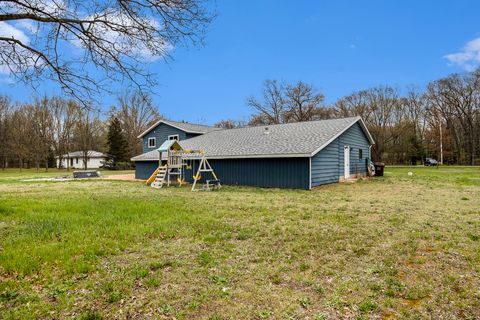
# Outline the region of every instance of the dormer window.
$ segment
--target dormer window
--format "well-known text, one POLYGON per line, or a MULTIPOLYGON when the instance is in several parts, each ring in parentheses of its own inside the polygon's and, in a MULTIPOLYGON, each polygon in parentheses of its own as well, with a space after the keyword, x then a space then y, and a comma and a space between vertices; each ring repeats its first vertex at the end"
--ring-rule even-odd
POLYGON ((155 148, 156 146, 156 138, 154 137, 150 138, 148 138, 148 147, 151 148, 155 148))
POLYGON ((179 141, 179 135, 177 134, 175 135, 170 135, 168 136, 168 140, 174 140, 179 141))

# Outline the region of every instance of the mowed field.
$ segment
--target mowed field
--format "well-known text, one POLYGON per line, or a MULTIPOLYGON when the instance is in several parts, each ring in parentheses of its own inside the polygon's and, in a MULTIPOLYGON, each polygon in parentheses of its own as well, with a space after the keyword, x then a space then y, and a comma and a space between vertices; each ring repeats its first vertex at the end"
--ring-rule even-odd
POLYGON ((61 319, 65 318, 94 319, 393 319, 480 319, 480 168, 464 167, 386 167, 386 177, 348 183, 323 186, 310 191, 227 187, 218 192, 192 193, 188 187, 155 190, 140 182, 99 180, 55 182, 46 181, 24 182, 19 180, 36 176, 56 176, 58 172, 44 173, 0 171, 0 319, 61 319))

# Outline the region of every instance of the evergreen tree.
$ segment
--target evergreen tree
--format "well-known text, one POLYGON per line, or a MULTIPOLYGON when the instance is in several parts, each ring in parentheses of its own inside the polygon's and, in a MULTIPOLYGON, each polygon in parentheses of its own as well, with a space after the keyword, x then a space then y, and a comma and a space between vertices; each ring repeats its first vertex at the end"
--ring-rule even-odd
POLYGON ((108 153, 111 158, 113 162, 112 168, 116 168, 120 162, 128 162, 128 144, 124 136, 122 128, 121 123, 117 117, 113 117, 110 122, 109 127, 107 140, 108 142, 108 153))

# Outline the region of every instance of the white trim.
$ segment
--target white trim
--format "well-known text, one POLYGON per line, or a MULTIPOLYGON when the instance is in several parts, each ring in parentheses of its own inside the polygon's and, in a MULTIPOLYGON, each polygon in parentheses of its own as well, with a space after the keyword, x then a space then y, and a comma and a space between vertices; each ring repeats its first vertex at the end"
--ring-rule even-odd
POLYGON ((350 164, 351 166, 350 159, 350 155, 351 147, 347 145, 345 145, 343 149, 344 151, 344 179, 347 180, 349 179, 351 175, 350 172, 350 164), (348 158, 347 159, 346 153, 348 153, 348 158), (347 163, 348 165, 348 171, 347 168, 347 163), (347 151, 348 149, 348 152, 347 151))
POLYGON ((367 135, 367 139, 369 140, 371 144, 374 144, 374 141, 364 123, 361 117, 357 117, 357 120, 352 123, 325 143, 319 148, 316 150, 312 152, 310 156, 312 157, 323 149, 335 140, 341 135, 349 129, 360 120, 360 124, 362 128, 367 135))
POLYGON ((173 140, 177 141, 181 140, 179 138, 179 134, 173 134, 175 135, 170 135, 168 136, 168 140, 173 140), (176 137, 176 139, 171 139, 172 137, 176 137))
POLYGON ((170 123, 166 120, 162 119, 155 123, 139 135, 137 138, 142 138, 142 137, 153 129, 160 124, 163 123, 170 126, 180 130, 187 133, 204 134, 208 132, 209 131, 201 131, 187 130, 185 129, 170 123))
POLYGON ((312 188, 312 157, 309 157, 309 190, 313 189, 312 188))
POLYGON ((149 137, 147 143, 147 147, 151 149, 156 147, 156 137, 149 137), (150 145, 150 141, 152 140, 154 141, 153 146, 150 145))
POLYGON ((364 121, 361 117, 359 117, 360 123, 362 127, 362 128, 367 135, 368 139, 370 143, 370 145, 374 145, 375 143, 375 142, 368 129, 364 121))

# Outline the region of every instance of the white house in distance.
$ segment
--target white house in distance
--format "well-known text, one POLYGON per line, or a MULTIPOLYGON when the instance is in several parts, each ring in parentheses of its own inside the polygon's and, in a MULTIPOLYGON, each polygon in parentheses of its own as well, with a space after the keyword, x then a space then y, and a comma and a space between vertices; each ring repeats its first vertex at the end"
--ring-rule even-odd
MULTIPOLYGON (((57 168, 65 168, 82 169, 84 168, 83 159, 83 151, 74 151, 76 152, 71 152, 62 156, 61 164, 58 157, 56 157, 56 162, 57 168)), ((87 168, 99 168, 104 165, 104 164, 107 159, 107 155, 97 151, 89 150, 87 160, 87 168)))

